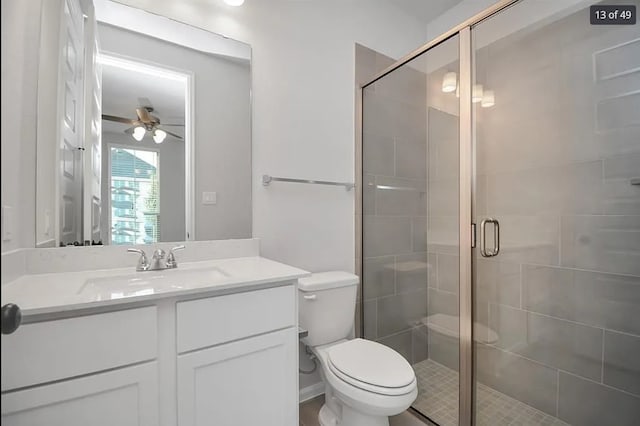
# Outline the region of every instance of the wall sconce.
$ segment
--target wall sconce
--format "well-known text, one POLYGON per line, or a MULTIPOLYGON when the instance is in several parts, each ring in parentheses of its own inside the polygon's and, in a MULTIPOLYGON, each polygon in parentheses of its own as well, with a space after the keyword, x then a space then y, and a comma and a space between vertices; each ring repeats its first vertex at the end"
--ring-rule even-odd
POLYGON ((481 101, 483 97, 483 86, 480 84, 475 84, 473 85, 472 94, 472 102, 475 103, 481 102, 481 101))
POLYGON ((442 91, 446 93, 454 92, 457 88, 457 76, 455 72, 447 72, 444 76, 442 86, 442 91))
POLYGON ((485 90, 482 97, 481 102, 481 106, 486 108, 487 107, 491 107, 495 105, 495 98, 494 91, 492 90, 485 90))

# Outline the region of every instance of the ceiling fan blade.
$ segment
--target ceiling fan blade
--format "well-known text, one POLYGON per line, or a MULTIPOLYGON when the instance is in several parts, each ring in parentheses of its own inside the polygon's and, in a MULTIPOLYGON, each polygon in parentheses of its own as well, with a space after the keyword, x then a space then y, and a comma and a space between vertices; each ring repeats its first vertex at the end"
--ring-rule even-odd
POLYGON ((184 139, 183 137, 179 135, 169 131, 163 128, 161 127, 163 126, 158 126, 158 128, 159 128, 166 132, 167 134, 172 136, 178 139, 182 140, 184 139))
POLYGON ((184 124, 177 124, 179 123, 172 124, 162 123, 162 126, 172 126, 183 127, 186 125, 184 124))
POLYGON ((136 123, 136 120, 134 120, 122 117, 115 116, 104 114, 102 114, 102 119, 105 120, 128 124, 132 125, 136 123))

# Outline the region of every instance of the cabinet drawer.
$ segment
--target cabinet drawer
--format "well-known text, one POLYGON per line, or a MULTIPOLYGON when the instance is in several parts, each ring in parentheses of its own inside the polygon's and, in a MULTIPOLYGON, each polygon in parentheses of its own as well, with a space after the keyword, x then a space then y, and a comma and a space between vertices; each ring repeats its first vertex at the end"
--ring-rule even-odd
POLYGON ((2 380, 2 391, 63 379, 156 358, 157 350, 157 316, 156 307, 140 308, 23 325, 14 334, 2 336, 1 354, 2 380))
POLYGON ((127 425, 148 426, 155 426, 159 425, 158 388, 158 368, 155 361, 117 369, 51 384, 33 387, 2 395, 2 426, 27 426, 35 425, 58 426, 123 426, 127 425))
POLYGON ((295 287, 293 284, 280 287, 182 302, 177 304, 177 344, 179 353, 210 346, 295 325, 297 314, 296 310, 295 287))

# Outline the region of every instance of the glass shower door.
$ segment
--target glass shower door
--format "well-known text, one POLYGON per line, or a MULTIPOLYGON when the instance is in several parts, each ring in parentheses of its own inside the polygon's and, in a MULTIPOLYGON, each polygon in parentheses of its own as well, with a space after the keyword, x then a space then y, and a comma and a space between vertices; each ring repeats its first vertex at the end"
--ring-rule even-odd
MULTIPOLYGON (((459 81, 458 36, 454 36, 363 88, 363 134, 362 139, 363 167, 363 249, 362 300, 364 337, 389 346, 404 356, 414 368, 418 381, 419 395, 412 407, 442 425, 458 425, 458 355, 459 351, 458 278, 459 260, 458 215, 458 180, 459 159, 458 116, 459 102, 457 91, 459 81)), ((376 62, 391 61, 385 57, 379 57, 376 62)))
POLYGON ((474 221, 481 232, 474 252, 476 424, 637 425, 640 421, 640 187, 633 181, 640 176, 640 26, 590 26, 589 2, 578 8, 540 7, 539 2, 520 2, 472 28, 475 76, 473 89, 476 145, 474 221))

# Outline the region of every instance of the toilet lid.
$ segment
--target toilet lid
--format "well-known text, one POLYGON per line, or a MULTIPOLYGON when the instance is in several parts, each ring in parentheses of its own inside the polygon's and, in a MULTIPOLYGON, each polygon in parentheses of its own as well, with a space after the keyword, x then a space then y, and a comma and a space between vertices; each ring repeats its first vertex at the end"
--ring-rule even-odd
POLYGON ((379 343, 358 338, 343 343, 330 348, 328 352, 328 358, 332 367, 344 375, 357 381, 382 388, 403 388, 412 384, 415 380, 415 374, 409 363, 398 353, 392 349, 379 343))

